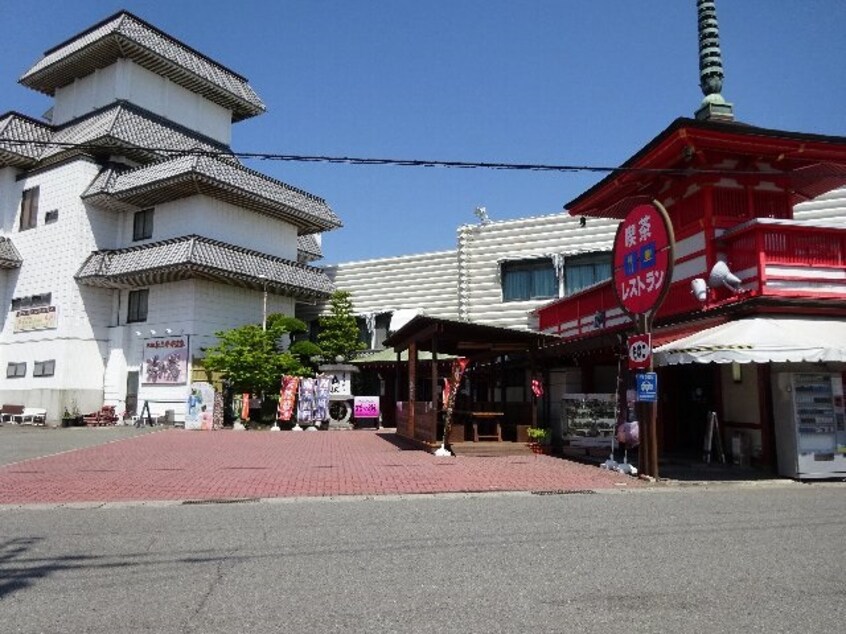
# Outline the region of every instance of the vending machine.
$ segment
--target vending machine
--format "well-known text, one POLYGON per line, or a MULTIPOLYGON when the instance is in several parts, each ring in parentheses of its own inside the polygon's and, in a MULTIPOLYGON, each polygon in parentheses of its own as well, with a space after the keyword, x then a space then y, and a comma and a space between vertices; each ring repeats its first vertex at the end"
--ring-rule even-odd
POLYGON ((779 475, 800 479, 813 479, 846 477, 846 416, 842 374, 823 372, 802 372, 798 373, 776 373, 773 378, 773 388, 776 444, 779 475))

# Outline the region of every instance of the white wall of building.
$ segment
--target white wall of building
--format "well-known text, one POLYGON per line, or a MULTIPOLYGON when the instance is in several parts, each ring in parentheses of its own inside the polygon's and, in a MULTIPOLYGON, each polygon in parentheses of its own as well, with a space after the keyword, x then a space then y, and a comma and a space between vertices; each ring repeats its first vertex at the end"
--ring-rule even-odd
POLYGON ((121 228, 120 235, 114 246, 121 247, 195 234, 227 243, 297 261, 297 228, 290 224, 207 196, 198 195, 165 203, 154 207, 153 234, 150 240, 132 242, 134 213, 127 212, 120 215, 121 228))
POLYGON ((550 257, 554 254, 568 255, 598 251, 607 251, 611 249, 618 221, 589 218, 583 228, 578 219, 564 213, 549 215, 463 226, 458 229, 459 255, 459 313, 462 319, 502 327, 529 329, 534 327, 529 320, 529 312, 549 302, 549 299, 503 302, 501 281, 499 275, 499 262, 506 261, 550 257))
POLYGON ((846 188, 841 188, 826 193, 811 201, 799 204, 794 207, 794 219, 801 220, 811 220, 825 224, 838 225, 846 224, 846 188))
POLYGON ((56 90, 53 112, 53 124, 60 125, 119 100, 128 101, 194 131, 216 140, 228 146, 231 142, 231 130, 232 112, 126 59, 120 59, 113 64, 56 90))
POLYGON ((57 417, 64 406, 62 390, 75 389, 81 409, 101 400, 106 339, 105 329, 111 318, 111 291, 77 286, 73 276, 90 252, 98 247, 96 234, 114 234, 116 227, 114 214, 87 209, 78 195, 98 173, 98 166, 86 160, 78 160, 32 174, 17 182, 11 192, 4 186, 4 193, 17 202, 9 234, 23 261, 21 268, 4 273, 7 281, 2 297, 4 304, 2 330, 0 334, 0 369, 4 370, 9 362, 27 362, 27 375, 22 378, 7 379, 4 372, 0 373, 0 400, 7 399, 48 408, 48 416, 57 417), (15 332, 15 313, 11 311, 11 298, 28 296, 51 292, 51 305, 57 310, 57 328, 15 332), (22 190, 39 187, 37 226, 20 232, 20 204, 22 190), (34 361, 57 360, 53 377, 33 377, 34 361), (45 214, 53 209, 58 211, 58 221, 45 225, 45 214))
POLYGON ((20 203, 20 193, 22 190, 19 183, 15 180, 19 171, 12 167, 0 168, 0 231, 7 235, 13 230, 15 217, 20 203))
MULTIPOLYGON (((382 313, 405 309, 419 308, 427 315, 457 320, 457 260, 455 251, 437 252, 352 262, 326 267, 326 271, 339 290, 349 291, 356 314, 382 313)), ((329 312, 327 302, 324 312, 329 312)))
MULTIPOLYGON (((501 261, 543 258, 551 258, 553 254, 567 255, 611 250, 618 221, 590 218, 582 228, 579 219, 562 213, 458 227, 458 250, 343 263, 325 268, 339 290, 350 291, 356 314, 393 312, 399 309, 421 308, 426 315, 520 329, 532 329, 530 311, 549 302, 545 300, 503 302, 499 265, 501 261)), ((328 304, 313 311, 301 310, 303 319, 312 318, 311 312, 328 312, 328 304)))
MULTIPOLYGON (((145 322, 126 323, 126 297, 129 291, 120 291, 122 311, 119 325, 110 328, 110 340, 104 384, 104 402, 116 405, 121 412, 126 395, 126 376, 129 371, 142 372, 138 403, 139 411, 144 401, 149 399, 152 416, 163 415, 166 409, 173 409, 177 420, 184 420, 184 402, 187 397, 188 385, 143 385, 142 361, 144 344, 147 340, 165 336, 188 335, 191 358, 202 358, 202 349, 218 343, 214 333, 250 323, 261 323, 263 310, 263 292, 197 279, 191 279, 149 287, 148 316, 145 322)), ((294 316, 294 302, 293 298, 267 293, 267 314, 279 313, 294 316)))

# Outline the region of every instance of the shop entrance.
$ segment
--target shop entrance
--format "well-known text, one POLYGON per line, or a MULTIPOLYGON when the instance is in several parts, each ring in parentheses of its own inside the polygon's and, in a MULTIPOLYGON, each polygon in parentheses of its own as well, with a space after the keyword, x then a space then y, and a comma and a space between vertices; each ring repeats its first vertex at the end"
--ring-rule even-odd
POLYGON ((661 399, 658 420, 660 445, 659 450, 663 456, 675 456, 694 457, 701 459, 708 415, 712 411, 718 411, 718 400, 716 392, 716 376, 715 367, 711 364, 691 364, 687 365, 670 366, 663 369, 659 379, 659 392, 664 394, 661 399))

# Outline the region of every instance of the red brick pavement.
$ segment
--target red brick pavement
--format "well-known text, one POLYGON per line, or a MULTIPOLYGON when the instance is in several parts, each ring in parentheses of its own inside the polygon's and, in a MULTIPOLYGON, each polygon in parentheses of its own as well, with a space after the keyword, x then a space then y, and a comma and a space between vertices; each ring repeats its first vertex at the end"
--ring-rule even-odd
POLYGON ((426 452, 404 448, 392 432, 359 431, 339 432, 205 432, 170 429, 150 434, 0 467, 0 504, 234 499, 315 496, 374 495, 465 492, 589 490, 642 486, 636 479, 550 456, 472 457, 438 458, 426 452))

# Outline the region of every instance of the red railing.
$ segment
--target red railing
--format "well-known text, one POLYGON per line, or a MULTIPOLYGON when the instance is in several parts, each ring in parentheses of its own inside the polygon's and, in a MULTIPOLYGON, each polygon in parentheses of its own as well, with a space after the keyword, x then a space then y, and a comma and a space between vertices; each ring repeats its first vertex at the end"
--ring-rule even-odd
MULTIPOLYGON (((742 275, 744 294, 734 294, 725 289, 714 289, 707 303, 708 308, 745 301, 761 295, 775 295, 814 298, 846 298, 846 229, 814 227, 758 221, 736 229, 719 238, 715 251, 724 255, 731 271, 742 275), (792 269, 790 276, 778 276, 766 273, 768 267, 783 266, 792 269), (786 290, 783 285, 776 285, 776 281, 786 279, 801 282, 786 290)), ((606 312, 620 307, 610 281, 567 298, 563 298, 538 310, 540 331, 564 333, 563 324, 592 324, 574 332, 568 328, 566 338, 577 338, 584 335, 598 333, 591 319, 599 312, 606 312)), ((691 278, 674 282, 657 316, 663 318, 702 311, 703 306, 691 293, 691 278)), ((618 324, 605 327, 610 331, 624 327, 618 324)))

